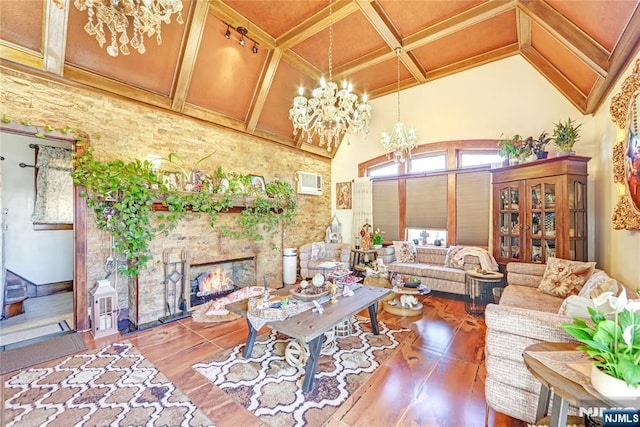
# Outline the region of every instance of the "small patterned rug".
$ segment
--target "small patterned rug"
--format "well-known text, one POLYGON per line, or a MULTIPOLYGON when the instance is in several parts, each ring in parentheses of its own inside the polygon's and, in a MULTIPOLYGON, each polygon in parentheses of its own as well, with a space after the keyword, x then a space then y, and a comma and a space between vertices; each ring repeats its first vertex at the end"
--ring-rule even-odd
POLYGON ((97 351, 78 354, 38 365, 3 377, 3 420, 6 426, 107 426, 111 425, 134 426, 213 426, 212 422, 173 384, 161 373, 129 342, 114 344, 97 351))
POLYGON ((356 318, 353 324, 353 335, 337 339, 337 346, 321 355, 312 390, 306 393, 302 392, 301 387, 304 374, 304 366, 296 368, 289 365, 284 358, 285 349, 291 338, 273 331, 257 336, 251 359, 243 359, 242 354, 244 343, 219 353, 207 361, 193 365, 194 369, 258 417, 268 426, 322 426, 342 403, 346 401, 394 351, 402 341, 412 332, 408 329, 394 328, 379 321, 380 335, 372 335, 369 319, 356 318))

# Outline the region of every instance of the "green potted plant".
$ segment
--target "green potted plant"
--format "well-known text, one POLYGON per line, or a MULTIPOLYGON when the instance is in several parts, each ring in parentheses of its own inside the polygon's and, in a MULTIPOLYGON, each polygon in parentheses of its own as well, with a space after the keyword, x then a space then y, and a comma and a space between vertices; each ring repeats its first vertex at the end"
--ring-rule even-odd
POLYGON ((381 228, 377 228, 374 232, 373 234, 372 241, 374 248, 381 248, 383 244, 384 240, 383 236, 384 232, 379 229, 381 228))
POLYGON ((499 149, 498 154, 508 159, 508 164, 511 165, 518 164, 525 161, 532 153, 531 147, 527 144, 519 134, 515 134, 510 138, 504 138, 498 142, 499 149))
POLYGON ((640 300, 628 300, 624 289, 618 298, 611 292, 605 292, 593 300, 595 308, 588 307, 590 322, 580 318, 574 318, 573 323, 566 323, 562 324, 565 330, 576 339, 584 344, 578 348, 585 352, 594 361, 591 376, 592 385, 603 395, 617 398, 628 397, 640 397, 640 300))
POLYGON ((552 138, 548 136, 547 131, 543 131, 537 139, 535 139, 531 136, 526 139, 525 142, 530 148, 533 154, 535 154, 537 159, 545 159, 548 155, 548 151, 545 150, 547 144, 552 141, 552 138))
POLYGON ((561 150, 559 155, 566 155, 575 154, 573 147, 580 137, 580 128, 583 124, 578 124, 569 117, 565 122, 561 121, 553 124, 555 126, 552 137, 556 146, 561 150))

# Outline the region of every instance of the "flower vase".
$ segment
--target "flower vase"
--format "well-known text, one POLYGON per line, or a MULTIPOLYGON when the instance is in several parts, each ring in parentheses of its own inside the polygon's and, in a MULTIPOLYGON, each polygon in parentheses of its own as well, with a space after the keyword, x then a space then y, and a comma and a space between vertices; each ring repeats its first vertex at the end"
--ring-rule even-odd
POLYGON ((548 156, 548 151, 540 151, 536 153, 537 160, 538 159, 546 159, 548 156))
POLYGON ((593 364, 591 372, 591 383, 595 390, 605 397, 609 397, 613 399, 636 398, 640 397, 640 386, 636 388, 630 386, 623 381, 606 373, 594 365, 593 364))

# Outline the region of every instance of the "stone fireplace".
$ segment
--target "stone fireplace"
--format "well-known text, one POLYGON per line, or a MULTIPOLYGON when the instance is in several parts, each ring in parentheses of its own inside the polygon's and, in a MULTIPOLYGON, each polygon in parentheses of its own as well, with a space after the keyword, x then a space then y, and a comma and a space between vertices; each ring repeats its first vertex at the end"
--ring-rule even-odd
MULTIPOLYGON (((204 274, 200 281, 209 274, 228 277, 236 289, 249 286, 263 286, 263 277, 267 276, 270 286, 277 288, 282 286, 282 233, 266 234, 263 241, 249 241, 245 239, 233 239, 224 235, 216 228, 211 228, 208 216, 204 214, 193 214, 180 221, 177 227, 166 235, 160 235, 150 243, 150 247, 153 259, 138 277, 124 282, 118 290, 120 307, 128 311, 129 330, 140 330, 158 325, 161 319, 177 317, 184 311, 191 311, 199 305, 221 295, 203 296, 199 282, 196 288, 194 281, 204 274), (176 264, 175 270, 165 268, 168 262, 176 264), (167 296, 165 288, 168 281, 172 286, 167 296), (183 275, 184 279, 178 287, 176 278, 183 275)), ((230 217, 236 213, 220 214, 216 226, 230 226, 230 217)))

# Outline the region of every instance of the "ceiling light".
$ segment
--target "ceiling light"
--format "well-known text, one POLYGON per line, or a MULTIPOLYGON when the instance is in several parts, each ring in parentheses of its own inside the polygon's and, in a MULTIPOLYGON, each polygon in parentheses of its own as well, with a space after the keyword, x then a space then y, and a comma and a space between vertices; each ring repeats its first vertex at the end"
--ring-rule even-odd
POLYGON ((252 50, 253 54, 257 54, 258 52, 258 45, 255 41, 254 44, 252 48, 252 50))
POLYGON ((245 27, 239 26, 241 27, 237 27, 236 31, 241 35, 239 42, 239 45, 244 47, 245 46, 245 42, 244 37, 247 35, 248 31, 245 27))
POLYGON ((74 0, 74 6, 81 11, 87 10, 88 16, 88 21, 84 28, 87 33, 95 36, 101 48, 106 41, 105 25, 111 34, 111 43, 106 49, 108 54, 113 57, 117 56, 119 51, 126 56, 130 53, 128 46, 129 44, 141 54, 145 54, 144 35, 150 37, 155 34, 158 45, 161 45, 161 23, 170 24, 172 14, 177 14, 176 22, 183 24, 181 11, 183 7, 182 0, 145 0, 141 1, 121 0, 74 0), (127 33, 130 22, 133 22, 132 36, 130 40, 127 33))
POLYGON ((383 147, 387 152, 387 158, 393 157, 395 164, 404 163, 406 159, 411 157, 411 151, 416 145, 417 137, 413 128, 408 130, 400 119, 400 60, 401 48, 396 48, 397 62, 397 122, 392 129, 391 134, 383 133, 380 141, 383 147))
POLYGON ((367 101, 366 95, 363 95, 363 99, 360 103, 357 96, 352 91, 352 86, 345 81, 340 90, 332 80, 333 25, 332 18, 332 0, 329 0, 329 82, 325 82, 323 77, 320 82, 320 86, 314 89, 309 100, 304 95, 304 89, 300 87, 298 96, 294 98, 293 106, 289 112, 289 118, 293 122, 294 134, 301 133, 306 138, 306 142, 311 143, 313 135, 318 135, 320 146, 327 145, 327 150, 332 152, 332 147, 338 147, 341 139, 347 131, 351 134, 368 134, 368 123, 371 116, 371 108, 367 101))
POLYGON ((231 38, 231 34, 230 27, 231 26, 227 25, 227 29, 225 33, 225 38, 229 39, 231 38))

